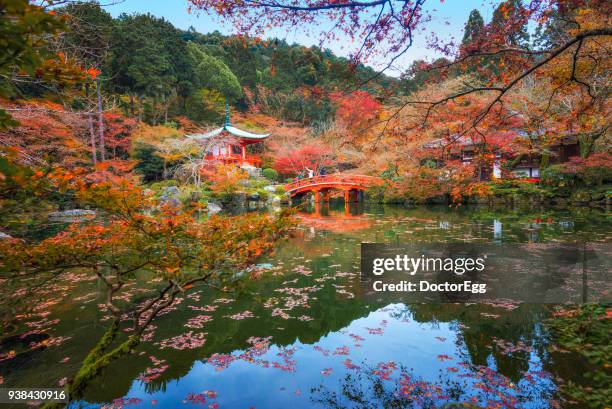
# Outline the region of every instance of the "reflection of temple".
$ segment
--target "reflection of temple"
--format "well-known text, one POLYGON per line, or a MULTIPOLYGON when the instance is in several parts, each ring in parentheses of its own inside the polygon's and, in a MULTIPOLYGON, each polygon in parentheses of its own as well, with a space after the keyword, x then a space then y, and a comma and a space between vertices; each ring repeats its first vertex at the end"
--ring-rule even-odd
POLYGON ((222 127, 205 134, 199 134, 189 135, 190 138, 202 141, 207 141, 211 142, 207 149, 206 159, 221 161, 227 163, 235 163, 241 165, 249 165, 259 167, 261 163, 260 158, 256 155, 251 155, 247 154, 247 146, 262 142, 270 136, 270 134, 256 134, 241 130, 231 125, 229 108, 229 104, 226 101, 226 110, 225 123, 222 127))

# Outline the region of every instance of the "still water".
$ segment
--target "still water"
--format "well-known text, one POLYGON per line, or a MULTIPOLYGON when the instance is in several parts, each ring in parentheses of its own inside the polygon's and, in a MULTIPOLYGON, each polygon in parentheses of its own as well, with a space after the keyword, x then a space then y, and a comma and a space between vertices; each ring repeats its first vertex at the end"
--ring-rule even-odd
MULTIPOLYGON (((564 402, 558 383, 570 380, 579 382, 587 364, 574 354, 555 352, 543 321, 550 315, 551 306, 504 303, 494 304, 409 304, 359 297, 359 251, 361 242, 399 243, 428 242, 513 243, 544 242, 609 242, 612 222, 608 213, 594 210, 570 211, 476 208, 350 206, 334 205, 300 212, 300 225, 290 238, 280 243, 274 254, 261 260, 262 277, 236 292, 224 293, 205 287, 193 288, 159 319, 135 355, 117 361, 101 375, 87 391, 84 401, 72 403, 72 408, 248 408, 379 407, 399 396, 410 397, 414 407, 442 407, 450 402, 470 402, 478 407, 527 408, 582 407, 564 402)), ((100 283, 71 273, 65 283, 49 285, 33 316, 23 317, 23 336, 4 340, 0 348, 0 375, 5 387, 57 387, 76 372, 83 358, 105 330, 109 317, 100 307, 100 283)), ((126 295, 138 299, 144 285, 127 288, 126 295)))

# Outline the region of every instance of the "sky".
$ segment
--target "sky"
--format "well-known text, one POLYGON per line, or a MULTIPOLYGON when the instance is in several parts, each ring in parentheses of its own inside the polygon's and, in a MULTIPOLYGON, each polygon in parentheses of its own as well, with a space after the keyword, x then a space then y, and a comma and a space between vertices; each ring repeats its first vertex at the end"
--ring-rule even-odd
MULTIPOLYGON (((457 42, 462 39, 464 26, 471 10, 478 9, 486 22, 490 21, 494 7, 491 1, 496 5, 500 1, 492 0, 426 0, 424 8, 429 11, 435 16, 435 20, 427 24, 427 31, 416 33, 413 46, 395 65, 395 69, 386 74, 396 75, 405 70, 415 59, 432 59, 441 56, 426 46, 428 37, 431 32, 435 32, 439 38, 449 39, 454 38, 457 42)), ((230 34, 235 33, 232 26, 224 23, 217 17, 210 17, 206 13, 190 14, 187 10, 189 5, 187 0, 119 0, 118 4, 105 6, 106 10, 115 17, 123 13, 150 13, 158 17, 163 17, 169 21, 178 28, 187 30, 192 25, 199 33, 209 33, 217 30, 224 34, 230 34)), ((297 43, 306 46, 318 45, 319 38, 302 32, 290 32, 280 29, 275 29, 268 33, 270 37, 284 38, 288 43, 297 43)), ((324 48, 329 48, 337 55, 346 57, 355 45, 347 42, 338 41, 330 44, 324 44, 324 48)), ((385 64, 381 61, 367 61, 368 65, 379 68, 385 64)))

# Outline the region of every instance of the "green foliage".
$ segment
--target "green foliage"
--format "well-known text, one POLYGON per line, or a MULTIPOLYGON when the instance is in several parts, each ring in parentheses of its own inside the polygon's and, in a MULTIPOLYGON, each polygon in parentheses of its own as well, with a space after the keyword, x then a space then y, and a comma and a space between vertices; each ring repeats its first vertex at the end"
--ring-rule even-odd
POLYGON ((111 47, 112 57, 109 62, 110 70, 108 77, 114 78, 111 83, 119 92, 144 96, 160 97, 169 95, 172 89, 177 89, 183 95, 193 88, 192 80, 195 76, 194 68, 190 63, 185 43, 180 38, 179 31, 164 19, 159 19, 151 15, 130 15, 122 14, 115 23, 111 41, 111 47))
POLYGON ((137 161, 135 168, 136 172, 142 175, 145 182, 150 182, 162 179, 164 175, 165 166, 164 159, 157 155, 157 151, 154 146, 139 142, 135 144, 132 155, 132 158, 137 161))
POLYGON ((387 167, 380 175, 383 179, 395 181, 400 179, 400 177, 398 173, 398 170, 397 165, 392 165, 390 163, 387 167))
POLYGON ((554 189, 559 196, 569 196, 577 183, 577 176, 575 173, 567 172, 563 165, 551 165, 541 171, 541 183, 545 186, 554 189))
POLYGON ((228 98, 236 99, 242 96, 242 90, 237 78, 231 70, 220 60, 205 53, 202 47, 190 41, 187 45, 187 50, 192 63, 194 65, 200 87, 215 90, 219 92, 223 95, 228 98))
MULTIPOLYGON (((322 50, 317 47, 306 47, 296 44, 290 45, 285 40, 275 39, 265 42, 242 37, 224 37, 218 32, 202 35, 191 29, 183 34, 184 39, 202 45, 206 53, 223 61, 232 71, 243 86, 249 87, 253 94, 249 102, 257 103, 262 112, 283 118, 310 124, 315 124, 333 118, 334 108, 326 94, 333 90, 356 84, 375 75, 372 69, 361 65, 354 67, 348 59, 335 56, 330 50, 322 50)), ((368 90, 374 93, 383 86, 393 87, 398 84, 396 79, 381 75, 369 83, 368 90)))
MULTIPOLYGON (((8 113, 4 110, 0 108, 0 130, 9 128, 18 125, 18 122, 13 119, 9 113, 8 113)), ((1 91, 0 89, 0 93, 1 95, 1 91)))
MULTIPOLYGON (((18 162, 11 151, 0 150, 0 219, 7 228, 6 217, 15 214, 28 212, 32 209, 54 209, 61 208, 74 201, 74 191, 70 189, 61 190, 53 187, 47 176, 51 173, 53 169, 36 170, 18 162)), ((39 228, 40 233, 44 230, 39 228)))
MULTIPOLYGON (((50 58, 51 52, 46 46, 46 36, 57 33, 64 27, 62 21, 55 16, 46 12, 41 8, 34 5, 27 1, 19 0, 3 0, 0 5, 0 97, 7 97, 13 95, 13 88, 12 79, 16 72, 24 73, 33 77, 43 64, 46 58, 50 58)), ((16 124, 5 110, 0 108, 0 130, 16 124)))
POLYGON ((498 5, 493 14, 492 20, 490 25, 495 32, 504 36, 505 43, 511 46, 528 48, 530 36, 527 27, 527 19, 520 17, 526 14, 525 8, 520 0, 506 0, 498 5), (524 24, 520 25, 516 24, 512 27, 508 27, 507 20, 514 21, 524 21, 524 24))
POLYGON ((484 28, 484 20, 480 13, 477 9, 473 9, 468 18, 465 28, 464 35, 462 41, 462 45, 464 46, 468 45, 478 38, 482 32, 484 28))
MULTIPOLYGON (((405 93, 408 94, 418 91, 425 86, 434 83, 442 81, 444 79, 458 74, 457 70, 453 70, 451 69, 448 76, 441 75, 442 70, 423 70, 422 67, 428 64, 425 60, 415 60, 402 77, 402 87, 405 93)), ((447 66, 451 61, 443 57, 442 57, 435 60, 432 64, 432 66, 447 66)))
POLYGON ((206 89, 201 89, 193 92, 186 100, 186 104, 184 113, 190 118, 197 121, 202 121, 219 124, 224 118, 224 110, 225 98, 219 91, 206 89))
POLYGON ((607 166, 589 166, 582 169, 579 176, 583 183, 587 186, 601 185, 605 183, 612 183, 612 168, 607 166))
POLYGON ((263 178, 249 178, 248 181, 248 186, 255 189, 261 189, 270 184, 270 180, 263 178))
POLYGON ((44 35, 55 33, 64 26, 56 16, 47 13, 41 8, 20 0, 3 0, 2 5, 2 13, 0 17, 0 38, 2 38, 2 47, 0 47, 0 68, 3 72, 12 67, 18 67, 32 76, 49 52, 44 46, 45 42, 44 35))
POLYGON ((256 193, 259 195, 259 199, 263 201, 267 201, 269 197, 270 193, 264 189, 257 189, 256 193))
MULTIPOLYGON (((335 56, 331 51, 318 48, 293 45, 278 39, 265 42, 240 36, 226 37, 217 32, 203 35, 191 28, 186 31, 179 30, 163 18, 157 18, 149 14, 123 14, 114 19, 95 2, 76 2, 57 9, 58 13, 65 17, 71 30, 64 39, 76 57, 87 65, 101 69, 104 82, 104 91, 123 94, 120 103, 126 114, 152 124, 164 123, 168 117, 183 115, 198 122, 217 122, 222 119, 223 100, 227 97, 232 98, 240 108, 256 103, 263 113, 307 124, 325 123, 333 118, 335 109, 328 94, 341 87, 362 82, 376 74, 372 69, 361 65, 354 67, 348 59, 335 56), (248 87, 247 96, 242 87, 248 87)), ((397 80, 382 75, 367 84, 368 91, 375 94, 383 87, 397 85, 397 80)))
POLYGON ((167 187, 176 186, 178 185, 178 182, 174 179, 167 179, 169 180, 164 180, 150 184, 149 187, 152 190, 157 194, 161 194, 167 187))
POLYGON ((155 192, 155 196, 159 198, 167 192, 167 188, 171 186, 176 186, 178 189, 178 193, 176 197, 186 209, 194 205, 199 205, 204 206, 212 196, 212 192, 206 183, 204 183, 199 186, 192 184, 179 184, 175 179, 169 179, 163 181, 154 183, 149 186, 155 192))
POLYGON ((509 196, 520 195, 528 197, 545 194, 544 190, 535 183, 531 183, 518 179, 505 179, 507 180, 498 181, 491 183, 491 193, 495 196, 509 196))
POLYGON ((92 1, 71 3, 58 10, 60 15, 66 18, 68 30, 62 34, 62 39, 66 48, 70 50, 72 55, 86 67, 95 67, 105 72, 107 67, 104 66, 109 49, 110 41, 114 23, 111 15, 101 7, 99 3, 92 1))
POLYGON ((387 199, 385 193, 385 187, 383 186, 375 186, 366 190, 365 194, 368 200, 374 202, 379 203, 388 202, 392 202, 392 200, 384 200, 387 199))
POLYGON ((588 385, 581 385, 573 382, 569 382, 562 388, 572 399, 585 403, 592 408, 602 408, 612 402, 612 371, 609 364, 609 360, 612 355, 612 346, 609 341, 612 330, 612 321, 610 317, 610 310, 605 305, 597 304, 589 304, 567 311, 562 311, 546 323, 552 331, 558 344, 563 348, 579 354, 584 357, 591 367, 590 371, 584 374, 588 381, 588 385))
POLYGON ((276 182, 278 179, 278 172, 274 169, 270 168, 263 169, 262 176, 271 181, 276 182))

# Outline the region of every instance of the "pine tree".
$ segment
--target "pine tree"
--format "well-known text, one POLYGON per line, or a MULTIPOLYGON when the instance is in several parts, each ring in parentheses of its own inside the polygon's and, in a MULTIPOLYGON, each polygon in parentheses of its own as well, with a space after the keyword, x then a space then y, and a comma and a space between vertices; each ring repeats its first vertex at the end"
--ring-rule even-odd
POLYGON ((481 34, 483 30, 484 26, 484 22, 483 18, 477 9, 473 9, 470 14, 467 23, 466 23, 464 35, 462 41, 462 46, 467 46, 476 40, 481 34))
POLYGON ((503 37, 506 44, 510 46, 528 48, 530 36, 527 30, 527 14, 520 0, 507 0, 499 5, 494 11, 492 20, 490 25, 494 33, 503 37))

